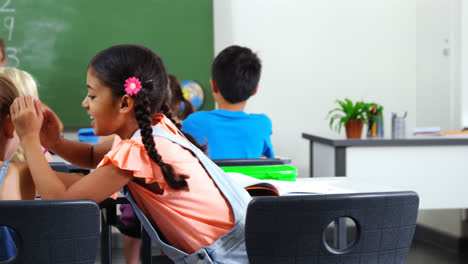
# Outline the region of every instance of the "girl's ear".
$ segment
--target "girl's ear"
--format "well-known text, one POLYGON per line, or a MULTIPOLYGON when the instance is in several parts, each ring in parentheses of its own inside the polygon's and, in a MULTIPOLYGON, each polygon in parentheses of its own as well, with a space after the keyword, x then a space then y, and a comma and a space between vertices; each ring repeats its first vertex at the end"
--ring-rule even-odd
POLYGON ((123 96, 120 101, 120 112, 123 113, 127 113, 133 110, 135 102, 134 98, 133 98, 129 95, 127 94, 123 96))
POLYGON ((6 138, 13 138, 14 136, 14 125, 12 121, 11 116, 10 114, 7 114, 4 119, 2 126, 3 133, 6 138))

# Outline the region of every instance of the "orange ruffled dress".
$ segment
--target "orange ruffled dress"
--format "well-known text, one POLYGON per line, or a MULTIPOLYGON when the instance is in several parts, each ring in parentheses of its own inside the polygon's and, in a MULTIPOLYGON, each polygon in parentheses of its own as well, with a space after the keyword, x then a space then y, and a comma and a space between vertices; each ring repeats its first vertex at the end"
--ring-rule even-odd
MULTIPOLYGON (((146 183, 157 182, 164 191, 161 195, 152 192, 132 181, 128 183, 128 187, 139 207, 152 223, 156 224, 170 245, 190 254, 205 246, 209 246, 220 237, 232 229, 234 225, 234 216, 229 204, 200 163, 190 152, 176 143, 161 137, 154 137, 156 148, 164 163, 171 165, 177 173, 189 176, 187 180, 189 191, 172 190, 167 184, 159 166, 148 156, 140 137, 134 137, 123 141, 116 135, 112 149, 105 156, 97 168, 111 164, 125 170, 133 171, 133 177, 144 178, 146 183)), ((156 126, 182 138, 174 124, 162 114, 154 117, 160 120, 156 126)), ((118 193, 111 197, 116 198, 118 193)))

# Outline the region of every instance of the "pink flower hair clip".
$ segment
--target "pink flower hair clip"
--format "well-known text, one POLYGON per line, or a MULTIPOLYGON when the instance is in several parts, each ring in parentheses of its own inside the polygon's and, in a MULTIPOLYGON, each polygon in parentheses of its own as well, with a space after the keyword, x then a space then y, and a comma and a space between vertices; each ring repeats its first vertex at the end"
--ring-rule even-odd
POLYGON ((125 92, 130 95, 135 95, 140 91, 142 87, 141 83, 139 79, 135 77, 131 77, 127 79, 126 78, 124 88, 125 86, 125 92))

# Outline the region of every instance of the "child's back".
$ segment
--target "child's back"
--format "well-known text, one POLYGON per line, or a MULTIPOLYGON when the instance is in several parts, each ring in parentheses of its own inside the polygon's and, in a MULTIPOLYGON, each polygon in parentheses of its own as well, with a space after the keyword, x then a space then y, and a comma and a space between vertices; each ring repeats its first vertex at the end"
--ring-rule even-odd
POLYGON ((1 161, 0 165, 2 169, 0 175, 0 179, 1 179, 3 175, 3 180, 0 180, 0 195, 0 200, 31 200, 35 198, 35 191, 34 184, 31 177, 29 170, 27 166, 24 162, 10 162, 12 163, 1 161))
POLYGON ((272 133, 272 122, 265 114, 246 114, 244 109, 248 99, 257 92, 261 69, 261 63, 258 57, 248 48, 236 46, 230 46, 218 54, 212 65, 212 77, 211 81, 213 96, 218 106, 218 110, 198 112, 190 115, 183 122, 183 130, 191 135, 201 144, 208 143, 208 153, 211 159, 232 159, 274 157, 272 145, 270 137, 272 133))
MULTIPOLYGON (((9 115, 10 106, 18 95, 18 92, 14 85, 5 76, 0 74, 0 169, 0 200, 11 200, 34 199, 35 195, 35 187, 28 168, 26 164, 22 162, 8 162, 15 153, 19 143, 10 114, 9 115)), ((18 238, 13 230, 7 227, 0 225, 0 262, 10 259, 16 254, 18 238)))
POLYGON ((0 200, 9 200, 34 199, 35 195, 35 188, 27 165, 23 162, 9 162, 15 153, 19 145, 19 140, 15 132, 14 126, 9 112, 10 106, 18 95, 18 91, 12 82, 4 75, 0 73, 0 165, 2 169, 0 175, 0 200))
POLYGON ((218 110, 197 112, 190 115, 183 123, 183 127, 184 131, 192 135, 200 144, 204 144, 208 143, 208 153, 211 159, 235 159, 269 157, 274 156, 270 139, 272 132, 272 124, 270 119, 264 114, 248 114, 243 111, 231 111, 219 109, 218 110))

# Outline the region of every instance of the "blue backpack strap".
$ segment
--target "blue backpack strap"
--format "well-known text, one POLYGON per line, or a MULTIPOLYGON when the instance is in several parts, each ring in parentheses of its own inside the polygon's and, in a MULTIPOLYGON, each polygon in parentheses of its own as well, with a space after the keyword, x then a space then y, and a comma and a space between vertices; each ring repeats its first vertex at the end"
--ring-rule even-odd
POLYGON ((5 161, 0 172, 0 187, 2 184, 2 182, 4 178, 4 176, 6 173, 9 163, 9 161, 5 161))

